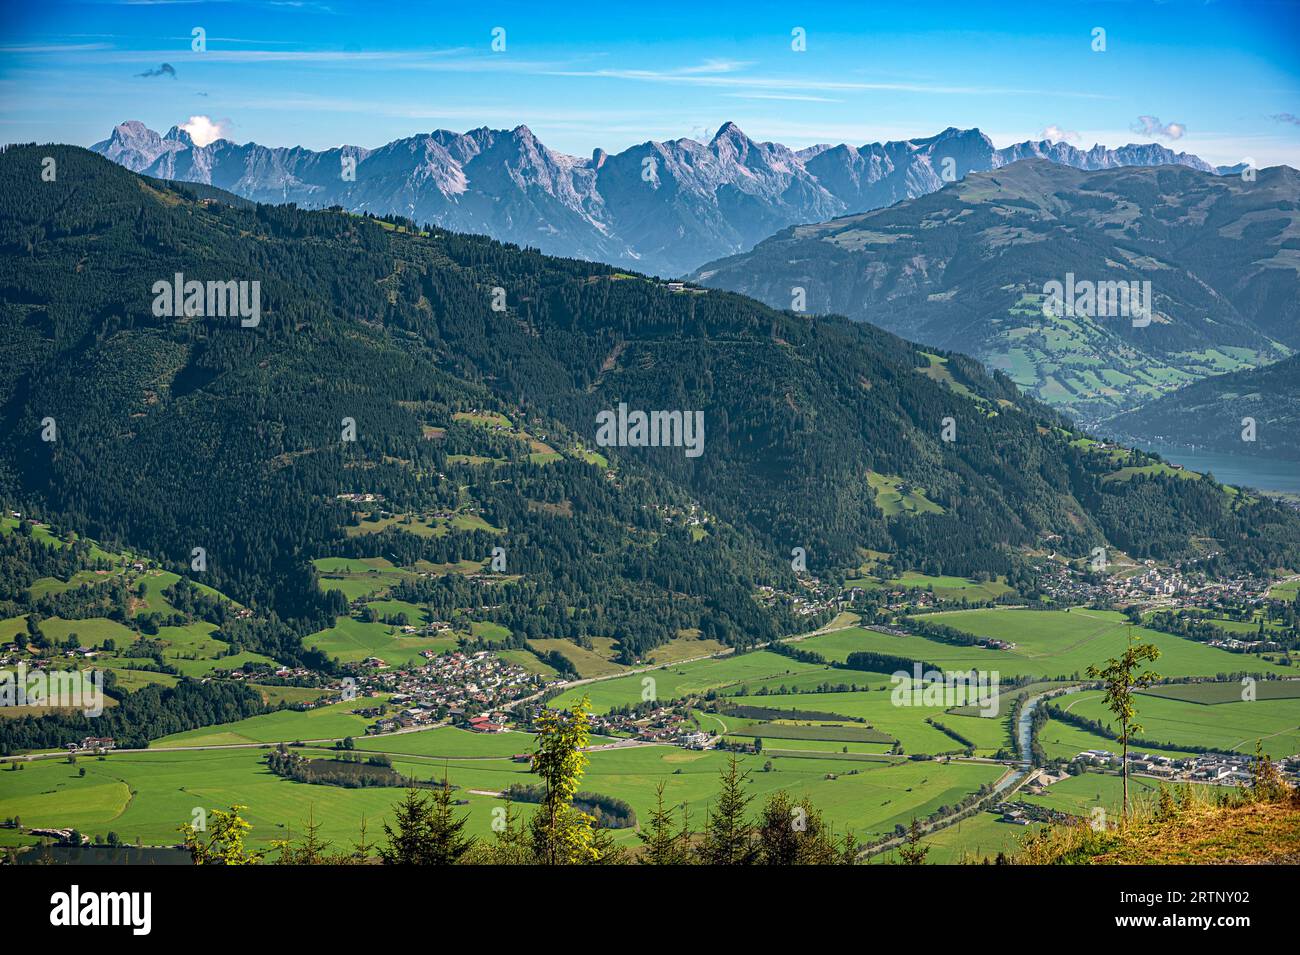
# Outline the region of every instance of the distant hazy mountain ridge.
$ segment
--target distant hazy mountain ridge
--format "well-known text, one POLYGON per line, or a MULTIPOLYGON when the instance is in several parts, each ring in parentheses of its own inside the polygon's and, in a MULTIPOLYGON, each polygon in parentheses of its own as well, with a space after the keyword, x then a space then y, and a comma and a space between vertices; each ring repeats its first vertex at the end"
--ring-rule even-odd
POLYGON ((1254 182, 1176 165, 1085 171, 1032 159, 1002 169, 975 174, 945 189, 886 208, 782 230, 750 250, 703 266, 689 277, 703 283, 747 294, 779 308, 799 308, 793 289, 803 289, 808 313, 837 313, 882 326, 908 339, 974 355, 1036 396, 1094 424, 1200 379, 1276 361, 1300 349, 1300 175, 1288 166, 1260 170, 1254 182), (1133 285, 1150 288, 1150 315, 1117 316, 1097 298, 1096 307, 1052 309, 1049 289, 1133 285))
POLYGON ((1300 462, 1300 355, 1261 368, 1216 376, 1195 383, 1107 423, 1110 431, 1123 438, 1149 444, 1168 443, 1239 455, 1256 455, 1300 462))
POLYGON ((92 149, 132 170, 158 177, 214 185, 259 202, 294 202, 305 207, 341 206, 351 211, 406 215, 417 221, 536 247, 547 253, 601 261, 663 275, 682 274, 710 260, 748 250, 764 238, 791 225, 872 210, 937 191, 946 182, 1034 157, 1083 170, 1177 164, 1212 173, 1217 170, 1199 158, 1152 144, 1082 150, 1058 141, 1025 142, 997 150, 982 131, 951 128, 929 138, 855 146, 822 144, 797 151, 778 143, 752 141, 734 123, 725 123, 707 144, 688 139, 643 143, 613 154, 597 148, 589 160, 548 150, 525 125, 508 131, 481 128, 462 133, 439 130, 402 139, 372 150, 350 145, 322 151, 219 140, 201 147, 176 126, 163 135, 136 121, 122 123, 92 149))

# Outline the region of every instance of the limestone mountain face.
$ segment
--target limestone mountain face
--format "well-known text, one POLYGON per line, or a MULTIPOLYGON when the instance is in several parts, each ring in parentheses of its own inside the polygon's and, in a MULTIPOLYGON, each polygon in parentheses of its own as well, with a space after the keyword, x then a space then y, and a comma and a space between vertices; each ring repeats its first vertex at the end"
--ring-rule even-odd
POLYGON ((457 231, 479 233, 553 254, 601 261, 658 275, 680 275, 712 259, 745 251, 784 227, 875 209, 934 192, 948 182, 1032 156, 1080 169, 1104 169, 1130 165, 1181 164, 1212 173, 1202 160, 1154 144, 1084 150, 1048 141, 1023 143, 998 150, 980 130, 947 129, 930 138, 863 145, 819 145, 797 151, 778 143, 756 142, 728 121, 707 144, 689 139, 643 143, 613 154, 597 148, 588 160, 547 149, 525 125, 508 131, 481 128, 462 133, 440 130, 401 139, 372 150, 349 145, 322 151, 219 140, 201 147, 175 127, 163 136, 132 120, 91 148, 130 169, 156 177, 209 184, 262 203, 294 202, 309 209, 339 205, 350 211, 402 215, 457 231))

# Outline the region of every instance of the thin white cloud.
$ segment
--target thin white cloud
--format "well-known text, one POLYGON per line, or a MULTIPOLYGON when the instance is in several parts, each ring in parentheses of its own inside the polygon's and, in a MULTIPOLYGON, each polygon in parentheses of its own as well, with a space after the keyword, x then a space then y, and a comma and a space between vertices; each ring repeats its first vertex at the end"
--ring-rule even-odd
POLYGON ((419 65, 420 60, 471 52, 465 47, 421 50, 381 50, 359 51, 333 50, 260 50, 214 49, 210 47, 203 52, 185 51, 143 50, 121 51, 106 59, 113 60, 158 58, 168 56, 179 59, 184 55, 197 62, 231 62, 360 63, 375 62, 406 66, 419 65))
POLYGON ((818 96, 798 94, 771 93, 755 92, 747 92, 745 93, 723 93, 724 97, 751 100, 768 100, 829 103, 840 103, 844 100, 818 96))
POLYGON ((909 83, 873 83, 836 80, 765 76, 727 76, 677 70, 628 69, 613 68, 594 70, 554 70, 549 75, 582 78, 601 78, 725 88, 844 92, 863 91, 907 92, 954 95, 1034 95, 1097 99, 1108 99, 1112 97, 1097 94, 1069 91, 971 86, 955 86, 909 83))
POLYGON ((33 45, 16 45, 0 46, 0 53, 23 54, 35 54, 85 52, 113 49, 110 44, 102 43, 89 43, 87 44, 55 44, 33 45))

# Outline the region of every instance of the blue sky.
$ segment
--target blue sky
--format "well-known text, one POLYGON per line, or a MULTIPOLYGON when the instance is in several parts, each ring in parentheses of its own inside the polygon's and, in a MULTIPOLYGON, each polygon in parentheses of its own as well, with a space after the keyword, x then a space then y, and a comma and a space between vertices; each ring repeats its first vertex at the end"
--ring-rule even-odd
POLYGON ((195 130, 217 130, 231 140, 321 148, 347 143, 371 147, 425 130, 527 125, 552 149, 587 156, 597 145, 613 152, 646 139, 706 138, 731 119, 753 137, 802 146, 818 142, 863 142, 928 135, 950 126, 982 128, 1000 146, 1049 133, 1082 146, 1157 141, 1219 163, 1300 164, 1300 2, 1156 2, 1149 0, 1002 2, 704 2, 366 3, 347 0, 206 3, 160 0, 4 2, 0 21, 0 140, 91 144, 124 119, 138 119, 161 131, 199 116, 195 130), (206 30, 206 52, 190 49, 194 27, 206 30), (806 51, 792 50, 793 29, 806 32, 806 51), (1094 52, 1093 29, 1105 29, 1105 52, 1094 52), (491 50, 496 27, 505 29, 505 51, 491 50))

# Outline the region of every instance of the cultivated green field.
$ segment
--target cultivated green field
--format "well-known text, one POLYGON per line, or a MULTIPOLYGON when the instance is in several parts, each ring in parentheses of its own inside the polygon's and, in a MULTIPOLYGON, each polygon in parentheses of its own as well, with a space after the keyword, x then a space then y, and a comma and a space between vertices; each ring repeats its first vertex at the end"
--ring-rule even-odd
MULTIPOLYGON (((292 831, 299 833, 313 811, 324 837, 346 844, 355 839, 362 816, 367 819, 371 841, 382 837, 380 826, 401 796, 401 789, 352 789, 292 782, 269 773, 263 763, 263 749, 112 754, 104 759, 81 759, 75 767, 57 759, 32 762, 21 772, 0 771, 0 816, 18 815, 30 826, 75 826, 90 834, 114 831, 130 843, 138 837, 146 844, 174 844, 176 827, 190 820, 195 807, 220 808, 237 802, 248 806, 245 816, 254 824, 250 844, 261 846, 292 831)), ((831 759, 758 756, 741 758, 746 791, 758 800, 778 789, 809 796, 840 831, 852 827, 862 839, 884 834, 996 780, 1003 767, 977 764, 847 762, 831 759)), ((685 751, 675 747, 644 746, 591 753, 583 788, 628 800, 642 821, 648 817, 657 784, 663 780, 668 804, 688 803, 695 827, 701 826, 728 757, 722 753, 685 751)), ((504 804, 492 795, 513 782, 535 782, 526 765, 503 757, 394 759, 394 769, 424 779, 441 778, 444 773, 469 805, 456 810, 470 814, 469 833, 490 838, 493 808, 504 804)), ((500 738, 464 733, 471 751, 477 744, 495 745, 500 738)), ((617 839, 626 845, 636 842, 632 830, 620 830, 617 839)), ((459 748, 447 741, 430 748, 459 748)))
MULTIPOLYGON (((1211 705, 1217 704, 1242 702, 1246 693, 1246 685, 1235 681, 1168 684, 1155 686, 1139 691, 1144 695, 1211 705)), ((1300 680, 1260 680, 1252 684, 1256 700, 1300 699, 1300 680)))
POLYGON ((533 752, 535 736, 531 733, 510 731, 496 734, 479 734, 448 726, 401 734, 389 734, 359 738, 355 742, 356 750, 373 751, 436 758, 493 758, 533 752))
MULTIPOLYGON (((75 767, 58 760, 36 761, 20 772, 0 771, 0 816, 20 815, 24 825, 43 827, 75 826, 90 835, 115 831, 124 841, 134 842, 138 836, 145 845, 175 844, 180 838, 176 828, 192 820, 195 809, 227 808, 236 803, 248 806, 243 815, 254 824, 249 844, 265 848, 270 841, 300 832, 311 813, 322 827, 322 836, 346 846, 356 839, 362 818, 367 820, 371 842, 382 837, 382 821, 391 821, 390 806, 401 797, 401 789, 355 789, 295 783, 268 772, 263 762, 263 750, 239 750, 111 755, 103 760, 82 758, 75 767)), ((471 817, 480 831, 489 831, 492 800, 471 796, 471 817)), ((402 772, 417 771, 423 779, 433 775, 430 767, 411 768, 395 765, 402 772)))
POLYGON ((886 579, 870 576, 855 578, 846 581, 845 588, 876 589, 911 589, 932 591, 938 599, 959 601, 964 598, 976 601, 989 600, 1013 592, 1003 580, 977 581, 971 579, 951 576, 934 576, 908 570, 899 577, 886 579))
POLYGON ((284 710, 252 717, 235 722, 205 727, 164 737, 151 743, 150 748, 166 748, 182 746, 209 746, 303 740, 332 739, 364 736, 366 728, 374 720, 355 715, 354 711, 375 706, 382 702, 378 697, 330 704, 306 711, 284 710))
POLYGON ((627 668, 615 661, 612 646, 612 640, 607 640, 603 648, 593 639, 594 649, 586 649, 567 639, 534 639, 529 641, 529 647, 538 654, 558 653, 570 663, 580 678, 602 677, 624 672, 627 668))
MULTIPOLYGON (((894 756, 889 754, 892 744, 884 742, 871 743, 801 738, 792 739, 771 737, 759 734, 763 742, 762 750, 765 755, 807 755, 816 757, 837 758, 847 755, 867 755, 901 761, 906 756, 894 756)), ((734 730, 726 737, 730 742, 753 743, 753 735, 734 730)))
MULTIPOLYGON (((1072 759, 1080 753, 1089 750, 1099 750, 1119 753, 1119 744, 1113 740, 1060 721, 1050 719, 1039 729, 1038 742, 1049 759, 1072 759)), ((1187 751, 1160 749, 1158 754, 1175 758, 1196 755, 1187 751)), ((1133 747, 1135 751, 1140 751, 1140 747, 1133 747)))
POLYGON ((924 721, 927 717, 934 719, 975 743, 979 755, 990 754, 1007 744, 1007 730, 1002 719, 961 716, 948 713, 944 706, 896 706, 888 690, 844 693, 772 695, 760 697, 734 697, 729 700, 737 704, 792 710, 815 710, 866 719, 871 727, 899 741, 905 753, 923 753, 934 754, 962 750, 962 744, 924 721))
MULTIPOLYGON (((1071 685, 1070 681, 1040 681, 1006 689, 999 693, 996 700, 996 713, 1001 714, 1010 714, 1017 700, 1071 685)), ((993 709, 989 704, 978 703, 954 708, 953 713, 972 717, 982 715, 982 711, 993 709)))
POLYGON ((420 636, 403 634, 392 626, 382 623, 366 623, 351 617, 338 617, 334 627, 303 637, 303 646, 318 649, 331 658, 337 657, 342 662, 358 662, 373 656, 382 659, 391 666, 399 666, 409 663, 422 663, 421 650, 432 650, 439 654, 456 648, 458 640, 452 635, 420 636))
POLYGON ((1269 596, 1274 599, 1278 599, 1290 601, 1294 601, 1300 592, 1300 579, 1287 580, 1273 586, 1269 592, 1269 596))
MULTIPOLYGON (((571 688, 552 701, 551 705, 558 708, 567 707, 584 695, 589 695, 594 712, 603 713, 615 706, 642 702, 644 692, 652 692, 651 698, 667 700, 755 681, 812 673, 827 674, 825 667, 804 663, 767 651, 747 653, 674 666, 571 688)), ((848 682, 854 675, 845 671, 840 677, 848 682)))
POLYGON ((320 575, 319 584, 322 590, 340 590, 349 601, 384 593, 405 578, 413 576, 410 572, 396 567, 385 558, 363 558, 359 559, 335 557, 327 557, 312 561, 320 575))
MULTIPOLYGON (((893 738, 876 729, 853 724, 837 725, 768 722, 731 730, 731 734, 735 736, 776 740, 779 745, 792 741, 804 742, 823 741, 837 744, 854 743, 891 743, 893 738)), ((798 749, 797 745, 785 745, 789 749, 798 749)))
POLYGON ((876 505, 886 517, 921 513, 940 514, 944 513, 943 507, 930 500, 925 493, 925 489, 907 484, 901 477, 879 474, 868 470, 867 475, 869 484, 874 492, 876 505))
MULTIPOLYGON (((1257 739, 1261 741, 1264 752, 1275 758, 1300 753, 1300 698, 1280 699, 1262 699, 1210 705, 1143 694, 1136 698, 1137 718, 1143 727, 1140 737, 1145 740, 1210 747, 1226 752, 1254 753, 1257 739)), ((1116 727, 1116 720, 1105 708, 1101 692, 1087 691, 1070 696, 1063 706, 1069 712, 1116 727)), ((1118 752, 1118 743, 1103 748, 1118 752)))
MULTIPOLYGON (((975 864, 987 859, 991 861, 1001 852, 1011 855, 1018 851, 1022 839, 1029 833, 1041 829, 1041 824, 1018 825, 1001 821, 1001 814, 982 812, 924 837, 920 843, 929 849, 925 860, 926 864, 975 864)), ((897 862, 897 852, 892 850, 873 858, 872 862, 897 862)))
MULTIPOLYGON (((857 628, 804 640, 800 645, 833 660, 843 660, 853 651, 872 651, 928 662, 945 669, 997 671, 1005 676, 1072 677, 1123 652, 1126 639, 1126 618, 1117 612, 1082 609, 1063 611, 1041 611, 995 608, 930 614, 924 619, 977 635, 1016 643, 1015 650, 996 650, 973 646, 956 646, 918 636, 903 637, 857 628)), ((1156 644, 1163 652, 1154 669, 1166 676, 1212 676, 1247 670, 1263 673, 1295 674, 1297 670, 1135 626, 1133 636, 1156 644)))
MULTIPOLYGON (((1109 819, 1120 819, 1122 800, 1122 780, 1119 775, 1088 772, 1078 776, 1068 777, 1052 785, 1041 795, 1023 795, 1024 801, 1080 816, 1090 819, 1093 807, 1099 806, 1105 810, 1109 819)), ((1156 801, 1162 785, 1175 792, 1183 783, 1169 784, 1138 776, 1129 778, 1130 801, 1137 805, 1156 801)), ((1206 786, 1206 790, 1213 791, 1223 788, 1206 786)))

